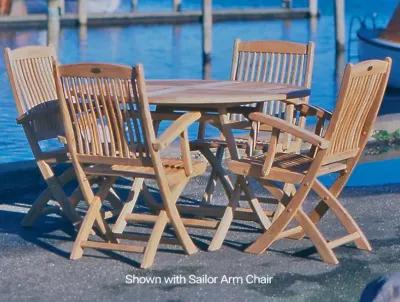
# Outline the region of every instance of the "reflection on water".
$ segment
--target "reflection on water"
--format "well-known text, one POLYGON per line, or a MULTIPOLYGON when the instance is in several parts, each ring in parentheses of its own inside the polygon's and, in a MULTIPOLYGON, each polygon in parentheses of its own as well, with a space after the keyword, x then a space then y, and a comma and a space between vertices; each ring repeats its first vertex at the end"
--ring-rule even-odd
POLYGON ((400 89, 395 89, 389 88, 386 93, 384 101, 380 109, 380 115, 393 114, 397 113, 400 114, 400 89))
POLYGON ((338 88, 340 85, 346 64, 345 51, 341 50, 336 50, 335 55, 335 66, 336 84, 338 88))

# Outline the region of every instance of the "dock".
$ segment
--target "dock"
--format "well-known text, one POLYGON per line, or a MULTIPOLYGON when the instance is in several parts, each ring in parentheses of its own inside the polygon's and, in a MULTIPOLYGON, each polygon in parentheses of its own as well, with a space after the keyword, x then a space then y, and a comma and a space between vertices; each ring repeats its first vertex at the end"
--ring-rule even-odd
MULTIPOLYGON (((87 26, 106 26, 119 25, 142 24, 179 24, 201 22, 203 14, 201 10, 191 11, 176 11, 154 12, 127 12, 104 14, 87 14, 87 26)), ((299 19, 313 17, 309 8, 263 8, 261 9, 216 9, 212 10, 212 16, 213 22, 234 21, 259 20, 282 19, 299 19)), ((0 16, 0 28, 5 29, 25 29, 29 27, 41 28, 45 29, 48 25, 48 14, 33 14, 22 16, 0 16)), ((60 26, 73 27, 80 25, 78 14, 65 14, 60 16, 60 26)))
MULTIPOLYGON (((319 16, 317 0, 309 0, 306 7, 294 8, 291 0, 283 0, 280 7, 250 8, 232 9, 228 8, 222 9, 213 9, 213 0, 202 0, 201 8, 197 10, 182 10, 182 0, 172 0, 172 11, 159 11, 143 12, 138 9, 138 0, 131 0, 131 7, 129 11, 121 12, 96 13, 88 11, 88 0, 78 0, 77 13, 65 13, 65 0, 48 0, 48 12, 41 14, 13 14, 11 8, 8 15, 0 16, 0 29, 7 30, 23 30, 28 28, 47 29, 47 42, 57 47, 61 27, 80 27, 80 39, 86 39, 88 27, 99 26, 116 26, 169 24, 200 23, 202 27, 203 73, 203 79, 211 78, 212 37, 213 23, 228 21, 241 21, 270 20, 314 19, 319 16)), ((18 2, 23 5, 24 0, 13 0, 18 2)))

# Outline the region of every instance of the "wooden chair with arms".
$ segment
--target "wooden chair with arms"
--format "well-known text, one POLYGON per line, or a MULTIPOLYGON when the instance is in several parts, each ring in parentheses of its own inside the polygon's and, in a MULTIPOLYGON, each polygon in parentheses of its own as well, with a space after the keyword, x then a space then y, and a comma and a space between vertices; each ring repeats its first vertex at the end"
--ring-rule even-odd
POLYGON ((47 187, 34 202, 28 213, 22 221, 22 226, 31 226, 42 213, 60 212, 58 208, 46 206, 50 200, 58 201, 62 209, 62 213, 74 224, 81 220, 80 216, 75 212, 73 204, 77 203, 79 199, 79 192, 74 192, 71 200, 64 191, 62 186, 74 179, 74 173, 72 167, 60 175, 56 175, 51 165, 57 163, 64 163, 69 161, 64 148, 47 151, 42 149, 39 143, 44 140, 57 138, 59 135, 63 135, 63 131, 54 82, 52 75, 53 63, 56 59, 56 53, 53 47, 47 46, 28 46, 13 50, 6 48, 4 53, 7 70, 13 93, 18 113, 17 123, 22 125, 38 167, 46 183, 47 187))
POLYGON ((120 65, 85 63, 81 64, 59 66, 55 71, 57 92, 60 100, 68 147, 79 183, 85 199, 90 205, 72 249, 71 260, 82 257, 84 248, 90 248, 145 253, 141 268, 149 268, 152 264, 159 244, 163 240, 171 244, 171 238, 161 238, 168 223, 172 225, 179 241, 172 241, 181 245, 188 254, 194 254, 197 250, 186 230, 175 203, 191 177, 204 173, 207 164, 191 160, 187 131, 188 126, 200 118, 200 112, 187 113, 181 116, 160 136, 156 137, 147 96, 142 65, 132 68, 120 65), (104 214, 101 209, 105 194, 117 177, 129 177, 134 180, 132 189, 117 221, 148 223, 155 223, 150 236, 133 236, 124 232, 126 222, 118 232, 113 232, 104 219, 104 214), (143 189, 143 182, 146 178, 156 181, 160 191, 162 206, 157 214, 134 213, 139 191, 143 189), (161 157, 160 152, 178 137, 181 142, 182 159, 172 159, 161 157), (87 179, 91 175, 105 178, 97 192, 93 191, 87 179), (118 242, 125 239, 147 240, 146 246, 126 244, 118 242), (105 241, 89 240, 90 233, 96 226, 105 241))
MULTIPOLYGON (((71 162, 64 147, 47 150, 41 147, 40 142, 51 139, 56 139, 64 134, 53 75, 53 64, 56 60, 56 52, 52 46, 27 46, 12 50, 6 47, 4 53, 7 70, 13 93, 18 113, 17 123, 22 125, 30 146, 38 167, 46 183, 47 187, 34 202, 29 211, 22 221, 22 225, 27 227, 32 225, 41 214, 56 212, 64 216, 74 224, 80 223, 81 219, 74 209, 82 196, 79 188, 68 197, 63 188, 66 184, 75 179, 75 175, 72 167, 68 167, 62 174, 57 176, 52 165, 71 162), (61 207, 61 212, 59 207, 46 206, 50 200, 58 202, 61 207)), ((121 207, 120 200, 112 188, 108 197, 116 211, 121 207)))
MULTIPOLYGON (((365 236, 350 214, 339 201, 338 197, 347 182, 361 155, 370 135, 384 95, 391 67, 391 59, 387 57, 385 61, 374 60, 362 62, 355 65, 349 64, 345 70, 336 108, 333 114, 322 109, 305 104, 295 106, 297 115, 305 117, 315 116, 318 120, 314 133, 289 123, 281 119, 260 113, 253 113, 248 117, 254 122, 268 125, 273 128, 272 137, 269 143, 269 151, 261 156, 252 156, 228 162, 229 170, 235 174, 255 179, 270 192, 274 194, 275 198, 285 205, 285 209, 272 224, 268 230, 246 249, 247 252, 259 254, 266 250, 277 240, 288 237, 298 239, 306 235, 310 238, 324 261, 333 264, 339 263, 332 248, 354 241, 358 248, 371 251, 371 247, 365 236), (327 241, 316 225, 330 208, 348 234, 338 239, 327 241), (280 133, 288 133, 303 140, 312 146, 307 153, 302 154, 277 152, 276 147, 280 133), (322 200, 312 212, 307 214, 302 206, 312 189, 322 200), (336 172, 337 179, 329 189, 322 184, 318 177, 336 172), (289 183, 296 186, 296 190, 289 193, 285 192, 276 183, 284 184, 289 183), (294 219, 298 222, 298 227, 287 228, 294 219)), ((214 244, 220 244, 227 232, 221 226, 213 239, 214 244)), ((231 200, 230 208, 235 207, 235 200, 231 200)))
MULTIPOLYGON (((314 53, 314 43, 304 44, 286 41, 241 41, 237 39, 234 46, 231 74, 231 80, 289 84, 310 88, 312 76, 314 53)), ((288 104, 283 100, 262 103, 256 108, 245 106, 236 109, 237 113, 231 113, 231 129, 251 130, 250 144, 247 143, 248 138, 236 137, 237 148, 246 149, 248 155, 252 150, 263 146, 257 137, 262 136, 271 132, 271 128, 265 125, 257 125, 253 130, 247 118, 248 114, 256 110, 284 118, 289 122, 294 123, 302 127, 305 119, 293 120, 293 105, 288 104)), ((226 143, 224 139, 204 139, 205 124, 200 126, 198 139, 191 142, 191 150, 200 150, 210 163, 213 168, 203 197, 203 202, 211 202, 218 177, 225 182, 218 174, 218 167, 222 164, 226 143), (216 149, 216 154, 211 153, 209 149, 216 149)), ((283 135, 280 140, 279 149, 285 151, 300 151, 301 140, 293 139, 291 135, 283 135)), ((307 102, 308 98, 301 101, 307 102)))

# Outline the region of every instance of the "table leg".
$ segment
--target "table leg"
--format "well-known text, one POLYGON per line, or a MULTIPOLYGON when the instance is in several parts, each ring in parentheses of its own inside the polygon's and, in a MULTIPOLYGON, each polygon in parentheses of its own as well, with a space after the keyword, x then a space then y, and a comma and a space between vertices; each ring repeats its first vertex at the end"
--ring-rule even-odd
MULTIPOLYGON (((258 221, 264 229, 268 229, 271 223, 261 207, 258 200, 255 196, 250 187, 245 177, 238 175, 236 181, 238 187, 242 189, 252 209, 258 216, 258 221)), ((239 159, 239 154, 234 135, 233 134, 229 125, 229 118, 228 114, 226 110, 220 110, 220 118, 221 128, 227 142, 228 149, 230 153, 231 159, 239 159)))

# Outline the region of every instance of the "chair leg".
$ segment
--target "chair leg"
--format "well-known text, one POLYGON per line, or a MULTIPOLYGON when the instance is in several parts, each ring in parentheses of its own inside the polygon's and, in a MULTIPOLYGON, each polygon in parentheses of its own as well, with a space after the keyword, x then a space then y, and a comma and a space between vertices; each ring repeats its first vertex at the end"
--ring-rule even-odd
POLYGON ((146 203, 153 212, 154 213, 158 214, 159 212, 162 208, 162 204, 156 201, 153 196, 149 190, 149 189, 145 182, 143 182, 142 191, 144 198, 144 199, 146 203))
POLYGON ((275 222, 278 218, 283 212, 285 208, 285 206, 280 202, 279 202, 276 207, 274 213, 273 217, 272 218, 272 222, 275 222))
POLYGON ((72 193, 69 198, 70 200, 71 206, 74 208, 76 208, 81 200, 83 199, 83 196, 80 190, 79 185, 72 193))
POLYGON ((101 202, 99 199, 95 199, 90 205, 88 210, 83 220, 80 228, 76 238, 73 245, 70 257, 71 260, 76 260, 82 257, 83 253, 82 242, 87 241, 90 235, 94 225, 97 216, 98 216, 101 206, 101 202))
POLYGON ((114 235, 110 227, 107 223, 104 216, 104 212, 100 211, 99 210, 99 214, 97 214, 95 222, 96 227, 100 230, 100 234, 105 240, 109 242, 118 243, 118 241, 114 235))
MULTIPOLYGON (((335 247, 351 241, 355 241, 357 246, 362 249, 370 250, 370 245, 361 230, 350 215, 333 194, 316 179, 312 186, 313 190, 319 195, 328 208, 332 210, 349 233, 348 235, 330 242, 327 241, 317 227, 311 217, 304 212, 301 206, 295 211, 294 217, 292 211, 283 211, 272 225, 271 228, 262 235, 246 249, 246 252, 259 254, 268 249, 273 242, 280 238, 284 238, 283 232, 289 223, 294 218, 297 220, 300 226, 297 228, 301 231, 296 231, 297 227, 286 232, 292 239, 293 235, 306 235, 310 238, 324 262, 331 264, 337 264, 338 260, 333 251, 334 246, 335 247)), ((285 190, 286 198, 292 191, 285 190)), ((302 199, 301 194, 298 200, 302 199)))
POLYGON ((253 211, 254 212, 255 212, 260 224, 263 228, 265 230, 266 230, 271 226, 271 222, 269 218, 266 216, 264 211, 249 184, 246 180, 246 179, 239 176, 241 182, 241 186, 249 200, 250 205, 253 211))
POLYGON ((166 211, 168 215, 169 219, 173 226, 177 236, 183 247, 185 251, 188 255, 192 255, 198 251, 197 247, 195 246, 188 233, 181 218, 177 209, 175 203, 173 204, 166 202, 166 211))
POLYGON ((132 187, 128 196, 127 201, 124 205, 120 213, 116 222, 113 227, 113 232, 116 233, 122 233, 125 228, 127 224, 126 220, 126 216, 132 213, 133 210, 139 197, 141 191, 142 191, 144 179, 142 178, 135 178, 132 187))
POLYGON ((332 250, 328 246, 326 241, 322 235, 306 214, 304 213, 302 209, 298 209, 295 215, 291 214, 293 213, 284 212, 271 227, 244 251, 255 254, 260 254, 270 247, 279 237, 279 236, 283 231, 291 220, 295 216, 298 221, 301 225, 306 233, 310 238, 314 244, 322 258, 324 262, 331 264, 337 264, 338 261, 332 250))
MULTIPOLYGON (((111 229, 105 220, 105 218, 104 214, 100 209, 96 217, 95 223, 100 233, 107 241, 115 243, 118 243, 118 241, 115 237, 111 229)), ((93 201, 98 200, 100 200, 101 204, 105 199, 107 195, 108 195, 113 184, 115 183, 116 177, 109 177, 103 180, 103 182, 99 184, 99 189, 97 193, 89 204, 93 201)), ((92 188, 87 188, 90 189, 92 188)))
MULTIPOLYGON (((33 203, 27 214, 26 214, 20 224, 24 227, 31 227, 43 212, 44 209, 47 203, 53 198, 53 194, 50 188, 51 187, 47 187, 37 198, 33 203)), ((72 180, 75 176, 72 166, 62 173, 58 178, 59 185, 62 186, 72 180)))
POLYGON ((233 190, 233 185, 229 177, 226 172, 223 168, 221 164, 223 159, 224 151, 224 147, 221 147, 219 157, 220 155, 220 160, 218 161, 217 157, 208 149, 202 149, 201 151, 204 156, 210 164, 212 168, 212 174, 214 171, 216 178, 220 181, 225 192, 229 200, 233 190))
POLYGON ((266 250, 278 239, 280 234, 284 231, 289 224, 294 218, 297 212, 310 190, 310 185, 304 183, 301 189, 297 191, 293 197, 288 196, 285 192, 279 192, 283 194, 281 198, 287 205, 282 213, 270 227, 267 231, 266 231, 253 242, 245 251, 250 253, 257 254, 261 254, 266 250))
POLYGON ((230 200, 218 225, 218 227, 208 248, 208 251, 215 251, 221 248, 222 245, 232 223, 234 215, 234 211, 237 206, 240 199, 241 191, 240 185, 240 181, 237 179, 235 186, 232 196, 230 200))
POLYGON ((115 210, 119 210, 122 209, 123 205, 123 204, 120 198, 112 186, 110 189, 110 191, 106 199, 110 202, 112 206, 115 210))
POLYGON ((115 177, 109 177, 103 181, 100 185, 97 195, 93 195, 92 189, 91 189, 89 181, 87 179, 83 182, 84 186, 83 194, 87 200, 89 196, 90 197, 94 197, 88 202, 89 208, 82 222, 77 236, 73 245, 70 258, 74 260, 82 257, 83 253, 82 242, 87 241, 92 232, 94 225, 100 232, 100 236, 104 238, 109 242, 118 243, 118 242, 104 218, 104 217, 101 211, 102 202, 107 195, 112 185, 115 181, 115 177))
POLYGON ((74 224, 80 222, 81 218, 74 209, 71 205, 69 200, 61 186, 61 184, 58 180, 48 163, 44 162, 46 161, 39 160, 37 163, 42 175, 48 186, 52 194, 55 199, 60 205, 62 209, 65 216, 74 224))
MULTIPOLYGON (((76 208, 79 202, 84 199, 82 192, 79 185, 78 185, 69 197, 70 202, 73 208, 76 208)), ((94 183, 96 179, 93 176, 90 180, 90 183, 94 183)))
POLYGON ((349 234, 358 233, 360 237, 354 241, 356 245, 359 249, 371 251, 372 248, 364 233, 362 231, 358 225, 349 213, 339 201, 323 184, 316 180, 313 187, 317 194, 323 199, 326 204, 333 212, 349 234))
MULTIPOLYGON (((78 259, 83 256, 82 242, 87 241, 93 230, 94 225, 100 232, 99 236, 105 239, 107 242, 118 243, 118 241, 115 237, 106 221, 105 222, 104 214, 101 210, 102 202, 109 192, 112 185, 115 181, 115 177, 106 178, 100 185, 99 189, 96 195, 94 195, 88 179, 86 177, 81 180, 81 185, 82 193, 86 200, 89 206, 89 208, 82 222, 77 236, 73 245, 70 258, 73 259, 78 259)), ((84 177, 83 171, 79 167, 78 169, 80 177, 84 177)))
POLYGON ((168 216, 166 212, 167 211, 161 210, 160 212, 157 220, 152 231, 149 239, 145 249, 143 259, 141 264, 141 268, 145 269, 151 267, 154 261, 155 256, 162 236, 168 221, 168 216))
POLYGON ((217 165, 221 165, 223 159, 224 153, 224 146, 219 146, 217 150, 216 154, 213 160, 211 161, 210 162, 212 169, 210 176, 207 183, 205 192, 202 199, 202 203, 206 204, 210 204, 212 202, 213 194, 214 193, 218 177, 217 170, 215 167, 217 165))
POLYGON ((214 169, 212 169, 211 173, 207 182, 206 188, 201 201, 202 204, 210 204, 212 203, 213 195, 217 182, 217 176, 214 169))
MULTIPOLYGON (((287 183, 286 183, 283 188, 283 192, 286 194, 282 195, 285 197, 284 200, 279 200, 279 201, 276 207, 272 220, 274 223, 283 212, 285 208, 285 204, 288 202, 289 198, 295 194, 296 190, 295 186, 293 184, 287 183)), ((299 239, 301 238, 296 238, 292 236, 291 238, 294 239, 299 239)))
POLYGON ((31 227, 35 222, 41 214, 48 201, 51 200, 52 196, 51 192, 49 188, 46 188, 37 198, 33 203, 27 214, 26 214, 20 224, 24 227, 31 227))
MULTIPOLYGON (((312 220, 314 224, 317 224, 328 211, 330 207, 323 201, 325 200, 321 200, 314 209, 309 215, 310 219, 312 220)), ((342 191, 349 177, 350 173, 345 173, 347 174, 342 174, 338 177, 334 183, 329 189, 330 193, 337 198, 342 191)), ((304 236, 304 231, 301 231, 297 233, 295 237, 298 239, 302 239, 304 236)))
POLYGON ((320 255, 323 261, 329 264, 337 264, 339 263, 332 249, 328 245, 322 234, 312 222, 306 213, 300 208, 296 214, 296 219, 302 227, 306 234, 310 239, 313 243, 320 255))

